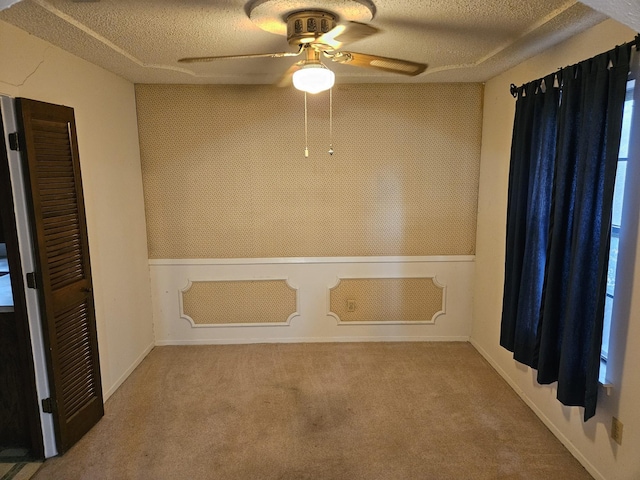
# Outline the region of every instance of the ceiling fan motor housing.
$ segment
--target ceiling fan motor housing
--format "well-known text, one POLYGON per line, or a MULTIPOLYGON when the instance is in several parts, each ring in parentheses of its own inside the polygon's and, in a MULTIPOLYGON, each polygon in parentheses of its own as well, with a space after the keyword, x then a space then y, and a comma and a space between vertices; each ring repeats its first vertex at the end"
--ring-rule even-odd
POLYGON ((290 45, 297 46, 301 44, 313 42, 317 38, 333 29, 337 25, 337 20, 336 16, 329 12, 317 10, 308 10, 291 13, 287 18, 287 39, 290 45))

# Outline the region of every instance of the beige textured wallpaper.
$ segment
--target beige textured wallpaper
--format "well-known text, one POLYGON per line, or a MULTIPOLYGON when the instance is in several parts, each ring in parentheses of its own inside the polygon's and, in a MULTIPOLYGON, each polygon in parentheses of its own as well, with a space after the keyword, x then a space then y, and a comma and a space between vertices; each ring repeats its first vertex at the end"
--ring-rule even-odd
POLYGON ((334 88, 333 136, 334 156, 329 156, 329 93, 309 96, 309 158, 304 158, 304 96, 295 89, 245 85, 219 86, 136 85, 136 91, 149 250, 150 258, 235 258, 396 255, 474 255, 481 132, 482 86, 478 84, 380 84, 372 85, 340 85, 334 88))
POLYGON ((183 303, 183 312, 191 318, 195 324, 273 323, 278 322, 286 322, 289 316, 296 312, 296 291, 290 288, 284 280, 253 280, 251 281, 203 281, 193 282, 190 288, 182 293, 183 303))
POLYGON ((338 285, 330 291, 330 310, 339 317, 342 322, 374 322, 397 321, 417 322, 422 321, 431 321, 435 314, 443 309, 444 300, 443 296, 444 288, 435 284, 432 278, 388 278, 384 279, 342 279, 338 285), (353 301, 351 312, 348 305, 353 301))

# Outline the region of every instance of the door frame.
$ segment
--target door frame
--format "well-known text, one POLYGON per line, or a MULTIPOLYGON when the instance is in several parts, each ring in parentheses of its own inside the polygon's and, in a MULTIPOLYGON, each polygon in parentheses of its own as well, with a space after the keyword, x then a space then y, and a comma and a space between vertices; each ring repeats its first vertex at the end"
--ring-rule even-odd
MULTIPOLYGON (((14 204, 16 227, 23 274, 35 271, 35 258, 33 252, 33 241, 29 219, 29 214, 22 162, 21 153, 7 149, 14 204)), ((49 398, 50 394, 45 346, 42 327, 38 293, 36 289, 24 288, 29 327, 39 406, 43 399, 49 398)), ((17 131, 17 120, 14 99, 0 94, 0 109, 4 126, 5 144, 9 145, 9 134, 17 131)), ((53 418, 51 414, 45 413, 39 408, 45 459, 57 455, 53 418)))

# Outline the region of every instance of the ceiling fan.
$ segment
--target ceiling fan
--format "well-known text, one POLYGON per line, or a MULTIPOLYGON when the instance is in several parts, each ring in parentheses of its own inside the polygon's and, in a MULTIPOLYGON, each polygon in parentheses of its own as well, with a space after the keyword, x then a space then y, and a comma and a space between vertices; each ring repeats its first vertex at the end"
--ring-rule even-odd
MULTIPOLYGON (((321 62, 321 56, 337 63, 380 70, 404 75, 415 76, 425 71, 427 64, 404 60, 341 50, 343 46, 378 33, 380 30, 368 24, 354 21, 349 21, 339 24, 338 15, 326 10, 318 9, 297 10, 280 17, 286 24, 286 34, 288 43, 298 49, 294 52, 287 52, 182 58, 177 61, 184 63, 207 62, 224 59, 275 58, 303 56, 302 60, 295 63, 288 69, 278 84, 282 86, 289 85, 291 80, 296 88, 311 93, 316 93, 332 88, 335 78, 334 73, 321 62)), ((261 28, 276 33, 281 33, 277 26, 273 27, 273 16, 265 26, 257 22, 261 28)))

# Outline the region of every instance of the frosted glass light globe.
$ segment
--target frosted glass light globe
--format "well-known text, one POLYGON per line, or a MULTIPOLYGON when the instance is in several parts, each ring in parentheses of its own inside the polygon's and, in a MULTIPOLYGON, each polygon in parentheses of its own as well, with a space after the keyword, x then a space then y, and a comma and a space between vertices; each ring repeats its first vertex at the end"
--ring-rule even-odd
POLYGON ((335 84, 335 74, 323 65, 314 63, 306 65, 293 73, 292 79, 295 88, 299 90, 314 94, 330 89, 335 84))

